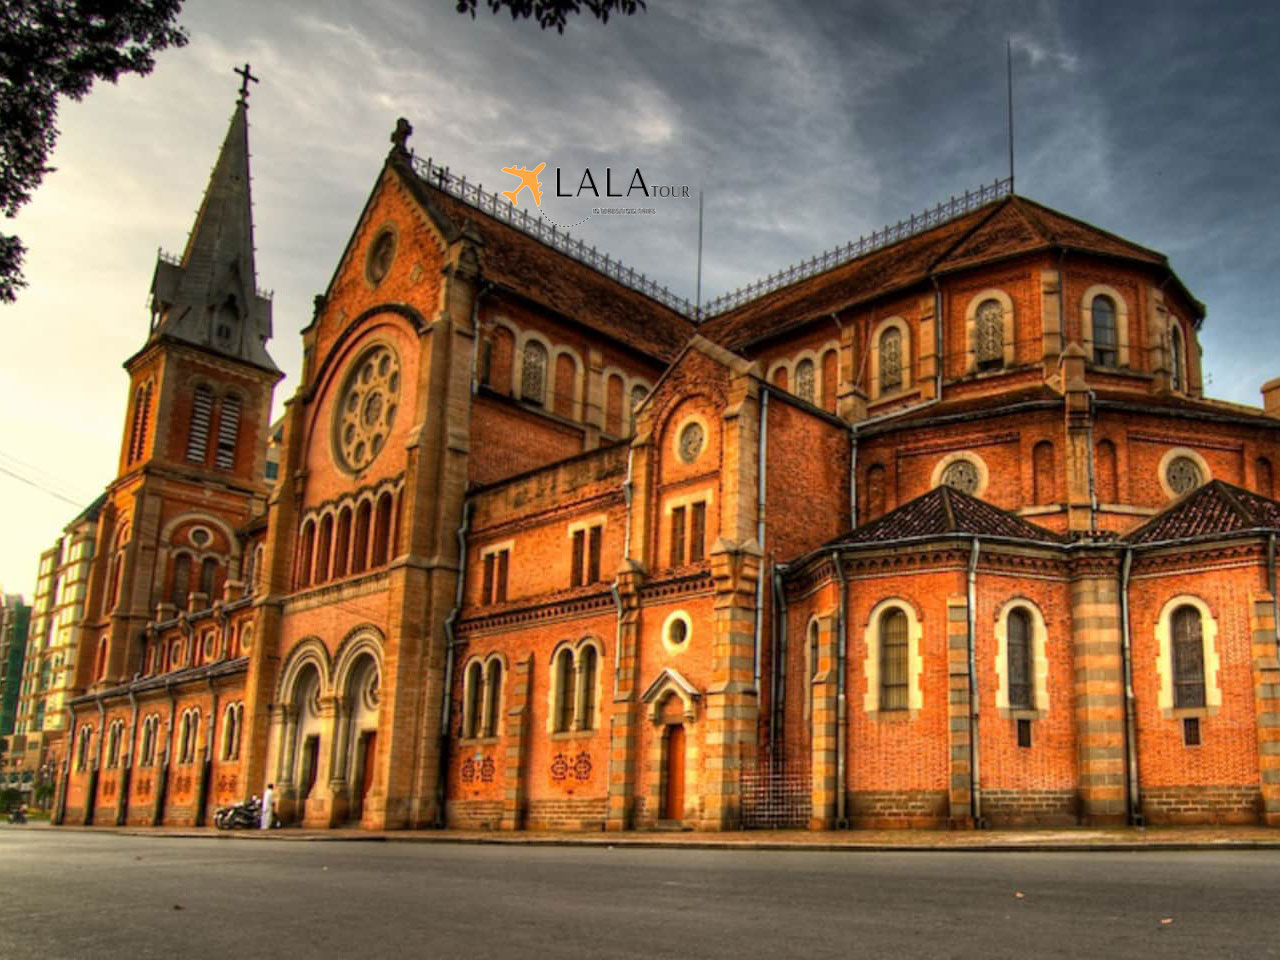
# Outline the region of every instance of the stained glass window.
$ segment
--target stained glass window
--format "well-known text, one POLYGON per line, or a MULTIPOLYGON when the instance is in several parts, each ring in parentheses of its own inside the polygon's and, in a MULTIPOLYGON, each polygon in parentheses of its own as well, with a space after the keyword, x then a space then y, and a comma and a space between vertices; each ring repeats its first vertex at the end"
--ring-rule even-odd
POLYGON ((903 384, 902 332, 896 328, 892 328, 882 333, 879 344, 879 362, 880 390, 884 392, 901 388, 903 384))
POLYGON ((989 299, 980 304, 977 311, 975 325, 975 349, 976 361, 979 369, 986 369, 1002 366, 1004 361, 1004 327, 1003 308, 997 300, 989 299))
POLYGON ((1174 683, 1174 708, 1188 708, 1203 707, 1205 703, 1204 663, 1201 616, 1199 611, 1191 606, 1182 606, 1174 611, 1172 619, 1173 634, 1172 651, 1174 683))

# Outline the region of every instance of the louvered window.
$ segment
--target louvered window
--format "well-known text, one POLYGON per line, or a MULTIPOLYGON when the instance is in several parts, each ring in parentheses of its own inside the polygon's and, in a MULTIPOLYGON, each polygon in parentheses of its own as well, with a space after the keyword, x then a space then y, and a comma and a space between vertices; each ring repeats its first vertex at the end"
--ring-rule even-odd
POLYGON ((671 530, 670 563, 671 567, 678 567, 683 565, 685 561, 685 507, 675 507, 671 515, 671 530))
POLYGON ((880 632, 880 667, 881 671, 880 686, 880 710, 907 709, 909 684, 908 667, 909 654, 907 617, 902 610, 889 610, 882 616, 880 632))
POLYGON ((902 364, 902 335, 900 330, 894 328, 885 331, 881 336, 879 343, 879 364, 880 388, 882 392, 898 389, 903 385, 902 364))
POLYGON ((173 570, 173 578, 171 588, 171 603, 179 609, 185 609, 190 588, 191 566, 191 557, 186 554, 180 554, 175 558, 173 570))
POLYGON ((1004 326, 1003 309, 997 300, 986 300, 978 308, 976 317, 975 334, 975 352, 978 369, 988 369, 1002 366, 1004 361, 1004 326))
POLYGON ((705 553, 706 502, 695 502, 691 507, 689 549, 689 558, 691 563, 703 561, 705 553))
POLYGON ((203 385, 195 389, 186 457, 189 462, 202 464, 206 460, 211 423, 214 398, 211 390, 203 385))
POLYGON ((481 663, 474 660, 468 669, 466 688, 463 737, 468 738, 473 738, 480 735, 482 706, 483 684, 483 668, 481 663))
POLYGON ((221 470, 230 470, 234 468, 241 402, 238 397, 231 395, 224 398, 221 407, 218 431, 216 457, 216 467, 221 470))
POLYGON ((1030 620, 1026 611, 1021 609, 1015 609, 1009 613, 1007 634, 1009 706, 1014 709, 1033 709, 1031 641, 1030 620))
POLYGON ((1175 708, 1196 708, 1205 706, 1204 658, 1201 616, 1198 610, 1190 606, 1183 606, 1175 610, 1172 618, 1173 644, 1172 655, 1175 686, 1174 703, 1175 708))

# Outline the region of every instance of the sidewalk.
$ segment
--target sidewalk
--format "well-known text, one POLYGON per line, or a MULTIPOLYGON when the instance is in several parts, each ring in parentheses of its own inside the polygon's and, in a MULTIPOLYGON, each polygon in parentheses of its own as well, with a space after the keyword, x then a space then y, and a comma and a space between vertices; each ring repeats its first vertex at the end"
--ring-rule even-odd
MULTIPOLYGON (((104 833, 128 836, 278 842, 387 842, 569 847, 827 851, 1032 852, 1252 849, 1280 849, 1280 830, 1256 826, 1222 826, 1087 828, 966 831, 924 830, 858 830, 817 832, 799 831, 668 832, 638 831, 620 833, 513 832, 429 830, 371 832, 358 829, 312 830, 299 829, 219 831, 213 828, 161 827, 154 828, 62 826, 58 831, 104 833)), ((4 825, 4 829, 50 829, 45 822, 21 826, 4 825)))

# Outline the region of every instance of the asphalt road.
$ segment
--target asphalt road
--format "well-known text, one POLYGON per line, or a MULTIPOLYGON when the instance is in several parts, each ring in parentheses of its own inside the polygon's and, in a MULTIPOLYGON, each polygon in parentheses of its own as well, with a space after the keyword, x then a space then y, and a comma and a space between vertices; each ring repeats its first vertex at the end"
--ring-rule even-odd
POLYGON ((323 957, 541 958, 950 957, 1280 957, 1280 852, 970 853, 783 852, 482 846, 401 843, 301 842, 134 837, 0 827, 0 958, 122 957, 191 958, 323 957))

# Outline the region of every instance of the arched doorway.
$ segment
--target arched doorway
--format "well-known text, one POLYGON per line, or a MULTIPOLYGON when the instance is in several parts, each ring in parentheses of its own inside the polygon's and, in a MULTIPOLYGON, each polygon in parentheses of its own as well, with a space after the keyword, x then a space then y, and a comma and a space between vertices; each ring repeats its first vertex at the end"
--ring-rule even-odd
POLYGON ((312 795, 319 777, 322 754, 321 746, 325 730, 320 706, 321 678, 316 665, 308 663, 301 668, 294 682, 289 703, 290 720, 293 732, 289 745, 287 772, 295 800, 296 820, 304 819, 307 799, 312 795))
POLYGON ((683 724, 671 724, 666 727, 664 750, 663 787, 663 800, 660 819, 670 821, 683 821, 685 798, 685 730, 683 724))
POLYGON ((376 767, 380 675, 378 665, 372 653, 363 653, 353 662, 344 685, 344 703, 347 711, 341 760, 342 772, 350 771, 346 778, 350 798, 348 813, 349 819, 357 821, 363 817, 373 784, 376 767))

